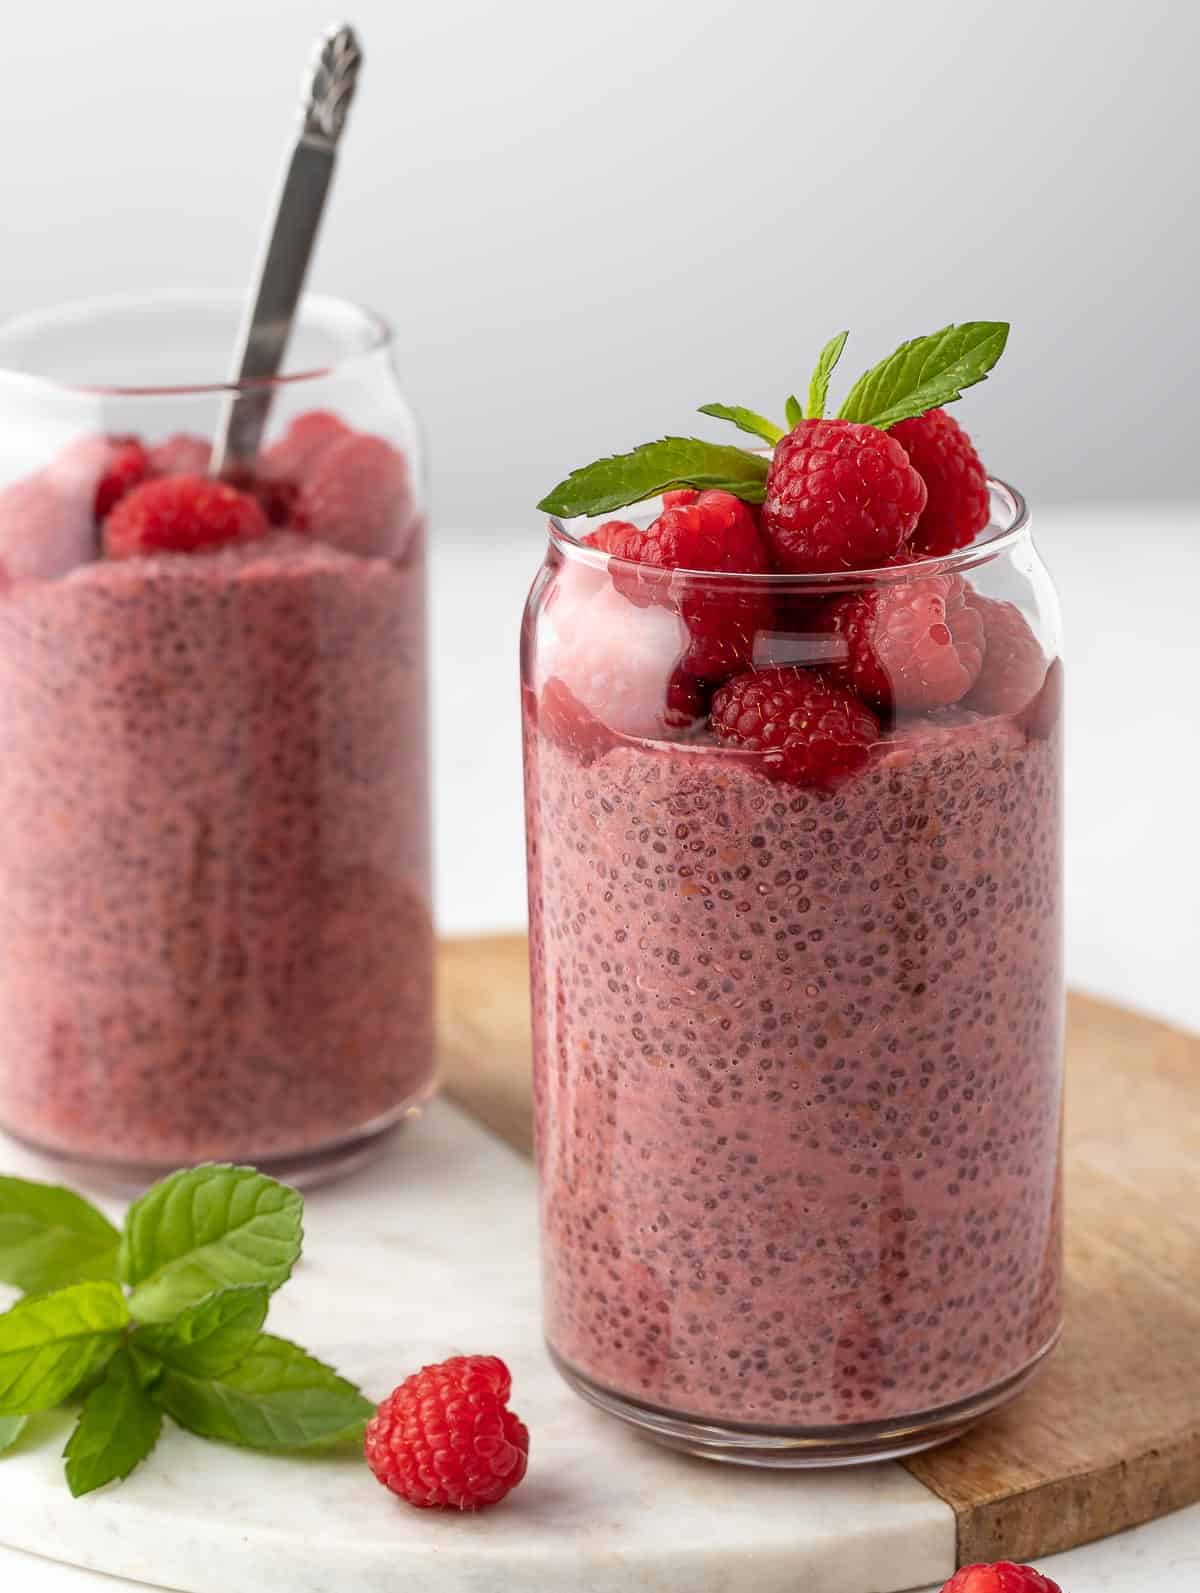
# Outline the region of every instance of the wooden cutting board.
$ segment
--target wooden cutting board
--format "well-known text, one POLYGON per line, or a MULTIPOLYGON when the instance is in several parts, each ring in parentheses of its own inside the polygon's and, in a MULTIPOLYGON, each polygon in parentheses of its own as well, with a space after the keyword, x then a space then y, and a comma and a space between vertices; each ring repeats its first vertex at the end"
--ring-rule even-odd
MULTIPOLYGON (((1200 1500, 1200 1039, 1124 1009, 1072 993, 1067 1025, 1067 1280, 1065 1337, 1043 1376, 1028 1393, 951 1445, 902 1462, 915 1477, 952 1507, 957 1517, 959 1562, 1036 1558, 1113 1533, 1200 1500)), ((523 935, 447 941, 441 947, 440 1069, 447 1094, 526 1156, 532 1147, 527 951, 523 935)))

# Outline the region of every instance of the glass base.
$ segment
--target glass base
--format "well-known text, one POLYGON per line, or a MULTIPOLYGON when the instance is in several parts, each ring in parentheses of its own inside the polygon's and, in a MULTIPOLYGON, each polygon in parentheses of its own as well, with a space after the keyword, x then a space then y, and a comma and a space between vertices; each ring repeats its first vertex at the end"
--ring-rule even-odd
POLYGON ((734 1423, 721 1423, 632 1400, 590 1380, 548 1346, 554 1365, 571 1388, 592 1405, 620 1419, 663 1446, 704 1459, 752 1467, 785 1469, 820 1468, 867 1464, 907 1456, 944 1444, 962 1435, 979 1418, 1014 1399, 1031 1383, 1058 1341, 1059 1333, 1019 1372, 969 1399, 924 1412, 875 1423, 807 1429, 762 1428, 734 1423))
MULTIPOLYGON (((295 1188, 313 1188, 345 1177, 383 1154, 408 1119, 418 1116, 435 1090, 432 1082, 385 1114, 374 1117, 351 1135, 299 1152, 252 1154, 200 1158, 204 1161, 223 1159, 250 1166, 295 1188)), ((0 1129, 18 1143, 57 1168, 64 1177, 101 1191, 132 1197, 144 1192, 149 1186, 190 1163, 104 1159, 49 1147, 0 1123, 0 1129)))

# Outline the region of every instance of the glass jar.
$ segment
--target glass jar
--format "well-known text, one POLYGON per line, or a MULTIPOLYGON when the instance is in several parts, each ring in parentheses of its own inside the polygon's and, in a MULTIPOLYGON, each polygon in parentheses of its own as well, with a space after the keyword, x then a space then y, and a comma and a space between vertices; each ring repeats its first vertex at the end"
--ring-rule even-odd
POLYGON ((0 1127, 83 1176, 136 1187, 179 1165, 220 1158, 252 1163, 297 1182, 330 1175, 355 1162, 427 1094, 432 1075, 432 946, 426 698, 424 478, 413 416, 395 385, 388 327, 370 312, 315 296, 303 303, 283 377, 270 385, 268 425, 253 473, 236 464, 230 480, 252 500, 242 534, 192 552, 172 527, 143 530, 126 495, 148 480, 204 472, 223 403, 240 308, 184 299, 94 302, 16 318, 0 326, 0 1026, 0 1127))
POLYGON ((800 1467, 898 1456, 944 1441, 1024 1388, 1060 1333, 1062 1020, 1061 895, 1061 672, 1057 608, 1018 494, 993 481, 991 525, 969 549, 902 568, 834 575, 706 575, 646 570, 580 543, 589 524, 551 522, 549 553, 529 599, 522 642, 536 1116, 548 1343, 562 1375, 585 1398, 677 1449, 744 1463, 800 1467), (869 700, 875 728, 855 759, 824 751, 814 762, 717 739, 706 716, 714 682, 696 674, 716 635, 739 637, 760 683, 812 672, 869 700), (904 650, 904 614, 928 627, 934 659, 904 650))

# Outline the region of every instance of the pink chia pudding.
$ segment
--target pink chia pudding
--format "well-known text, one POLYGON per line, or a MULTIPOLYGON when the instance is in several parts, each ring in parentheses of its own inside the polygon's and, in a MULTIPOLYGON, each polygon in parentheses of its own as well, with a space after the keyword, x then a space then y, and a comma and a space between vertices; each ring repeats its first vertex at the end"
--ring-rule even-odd
MULTIPOLYGON (((103 523, 102 555, 48 578, 25 574, 0 593, 0 1126, 51 1155, 142 1173, 212 1157, 285 1167, 386 1127, 428 1089, 432 1063, 432 954, 427 807, 423 535, 417 519, 375 556, 361 538, 325 539, 275 482, 266 515, 244 509, 257 534, 190 552, 163 550, 151 500, 138 507, 136 485, 103 523)), ((182 497, 168 526, 174 536, 190 505, 182 497)), ((362 438, 324 416, 328 434, 362 438)), ((328 514, 347 511, 326 488, 328 514)))
POLYGON ((622 1399, 700 1420, 794 1429, 866 1424, 954 1405, 1017 1376, 1053 1342, 1059 1317, 1060 755, 1058 724, 956 710, 898 729, 876 747, 867 767, 829 792, 764 779, 750 758, 705 744, 672 745, 612 737, 600 757, 540 733, 529 700, 526 749, 531 812, 531 931, 548 1341, 567 1371, 622 1399))

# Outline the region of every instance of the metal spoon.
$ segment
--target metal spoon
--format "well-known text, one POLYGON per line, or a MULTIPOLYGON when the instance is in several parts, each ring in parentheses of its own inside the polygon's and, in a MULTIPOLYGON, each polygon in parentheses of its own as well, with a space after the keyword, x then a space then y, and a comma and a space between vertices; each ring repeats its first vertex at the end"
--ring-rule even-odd
POLYGON ((231 463, 253 466, 274 394, 273 380, 282 363, 334 171, 338 141, 343 130, 362 63, 362 51, 352 27, 343 24, 319 38, 305 86, 300 127, 285 168, 239 332, 233 381, 241 386, 225 395, 209 463, 209 474, 219 477, 231 463))

